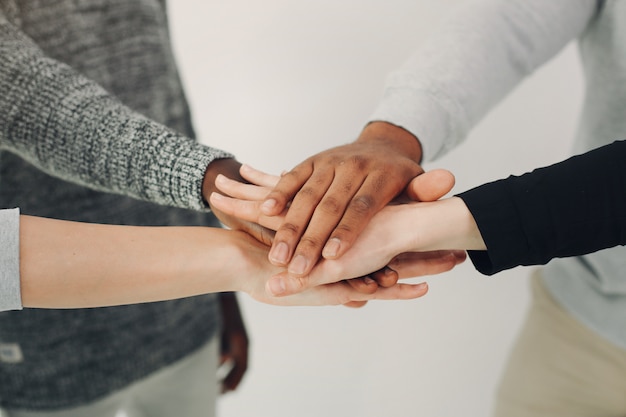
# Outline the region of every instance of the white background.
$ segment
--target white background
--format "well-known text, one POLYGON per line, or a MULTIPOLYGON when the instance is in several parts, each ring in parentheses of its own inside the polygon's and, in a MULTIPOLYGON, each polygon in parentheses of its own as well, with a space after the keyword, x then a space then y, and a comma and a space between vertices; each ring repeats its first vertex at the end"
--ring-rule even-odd
MULTIPOLYGON (((385 75, 402 63, 437 26, 437 21, 463 0, 318 0, 314 1, 258 0, 198 1, 180 0, 170 1, 172 36, 201 141, 234 152, 239 160, 277 174, 316 152, 354 140, 381 96, 385 75)), ((267 416, 279 417, 360 416, 366 417, 427 416, 487 416, 497 381, 528 304, 527 269, 517 269, 491 277, 480 276, 468 262, 447 274, 428 278, 430 293, 422 299, 406 302, 375 302, 358 311, 341 307, 317 308, 278 308, 258 304, 244 295, 240 297, 251 339, 251 366, 240 389, 219 401, 220 417, 267 416)), ((582 95, 582 79, 576 48, 572 45, 518 88, 474 130, 468 141, 440 161, 426 164, 425 168, 446 167, 457 175, 457 192, 492 179, 522 172, 563 159, 568 154, 582 95)))

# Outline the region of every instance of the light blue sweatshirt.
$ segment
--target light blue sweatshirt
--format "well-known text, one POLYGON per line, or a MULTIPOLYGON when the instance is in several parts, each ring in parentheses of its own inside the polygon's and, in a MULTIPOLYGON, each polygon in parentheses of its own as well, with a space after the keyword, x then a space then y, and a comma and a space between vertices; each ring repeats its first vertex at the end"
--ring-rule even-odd
MULTIPOLYGON (((574 40, 578 40, 586 81, 586 93, 574 149, 574 153, 581 153, 626 137, 626 2, 617 0, 484 0, 467 3, 453 15, 447 21, 404 66, 389 76, 383 99, 370 120, 386 121, 405 128, 418 137, 422 145, 425 160, 432 160, 443 155, 461 142, 482 117, 527 76, 574 40)), ((544 268, 543 275, 547 287, 554 297, 576 318, 615 344, 626 350, 626 249, 621 246, 584 256, 554 260, 544 268)))

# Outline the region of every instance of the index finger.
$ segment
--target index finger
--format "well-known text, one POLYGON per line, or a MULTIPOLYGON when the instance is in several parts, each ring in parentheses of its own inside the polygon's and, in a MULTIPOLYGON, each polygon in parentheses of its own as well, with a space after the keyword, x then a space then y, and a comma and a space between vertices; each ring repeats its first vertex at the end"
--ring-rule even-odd
POLYGON ((270 216, 279 214, 287 207, 289 203, 303 186, 313 173, 313 168, 311 163, 307 160, 297 166, 291 170, 283 174, 266 197, 261 206, 261 211, 266 215, 270 216))

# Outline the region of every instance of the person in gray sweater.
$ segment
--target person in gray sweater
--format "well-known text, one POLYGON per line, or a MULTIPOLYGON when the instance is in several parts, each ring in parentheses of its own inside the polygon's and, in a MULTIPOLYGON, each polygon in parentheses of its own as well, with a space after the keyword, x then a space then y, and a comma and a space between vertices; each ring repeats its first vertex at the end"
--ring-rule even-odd
MULTIPOLYGON (((228 152, 201 145, 195 140, 189 112, 170 46, 165 2, 154 0, 73 1, 5 0, 0 2, 0 201, 3 208, 20 207, 22 214, 85 222, 130 225, 175 225, 220 226, 203 197, 209 191, 218 172, 235 177, 239 165, 228 152)), ((225 389, 235 389, 245 370, 247 358, 247 336, 233 293, 203 295, 161 302, 92 309, 21 309, 21 300, 13 298, 13 311, 0 312, 0 406, 13 416, 30 410, 35 415, 67 415, 69 409, 80 415, 114 415, 120 404, 97 403, 111 394, 134 386, 137 402, 123 396, 121 401, 146 404, 144 412, 150 415, 211 415, 218 384, 214 377, 220 334, 235 367, 225 382, 225 389), (153 382, 148 391, 141 391, 142 383, 164 371, 161 388, 174 378, 184 397, 176 390, 158 391, 153 382)))

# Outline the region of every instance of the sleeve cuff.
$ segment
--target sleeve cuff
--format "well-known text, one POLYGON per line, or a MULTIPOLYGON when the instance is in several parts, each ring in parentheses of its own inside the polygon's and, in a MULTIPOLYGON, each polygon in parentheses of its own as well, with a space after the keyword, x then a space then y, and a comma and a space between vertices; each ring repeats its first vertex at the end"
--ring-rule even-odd
POLYGON ((0 311, 15 310, 20 310, 23 308, 21 299, 20 278, 19 239, 19 209, 0 210, 0 311))
POLYGON ((463 137, 462 132, 457 132, 458 128, 453 125, 444 104, 439 102, 429 91, 418 90, 407 88, 387 88, 382 99, 373 113, 369 118, 370 122, 383 121, 404 128, 418 138, 422 147, 423 156, 425 161, 431 161, 441 157, 456 146, 455 138, 463 137))
POLYGON ((514 202, 509 195, 505 181, 501 180, 485 184, 458 195, 466 204, 475 220, 488 251, 468 251, 471 260, 477 270, 486 275, 492 275, 501 271, 515 267, 521 264, 519 259, 526 259, 529 250, 523 225, 514 202))
MULTIPOLYGON (((227 158, 235 158, 232 154, 194 142, 192 146, 182 148, 163 149, 162 156, 163 160, 169 160, 169 169, 161 170, 170 177, 165 180, 156 178, 154 183, 156 194, 161 193, 160 184, 168 184, 168 189, 170 196, 165 199, 170 200, 172 205, 202 211, 210 211, 209 207, 204 199, 202 192, 202 184, 207 167, 215 160, 227 158)), ((158 195, 152 198, 157 201, 161 200, 164 196, 158 195)), ((166 143, 165 148, 169 148, 166 143)))

